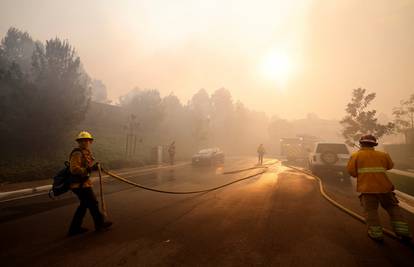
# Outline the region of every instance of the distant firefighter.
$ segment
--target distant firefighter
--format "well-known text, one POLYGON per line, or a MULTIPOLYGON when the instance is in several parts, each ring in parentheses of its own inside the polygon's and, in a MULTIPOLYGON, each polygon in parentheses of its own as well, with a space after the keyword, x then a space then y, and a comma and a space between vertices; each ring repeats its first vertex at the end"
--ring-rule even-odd
POLYGON ((77 178, 75 182, 71 183, 70 187, 73 192, 79 199, 80 203, 75 213, 69 229, 68 235, 71 236, 84 233, 89 230, 82 227, 83 219, 88 209, 92 217, 95 225, 95 229, 99 230, 107 228, 111 226, 113 222, 105 221, 104 216, 99 209, 98 202, 92 188, 92 182, 90 178, 90 175, 93 170, 97 170, 98 166, 94 161, 91 150, 91 145, 94 139, 90 133, 82 131, 84 132, 80 132, 76 140, 79 146, 73 149, 70 155, 70 171, 73 176, 77 178))
POLYGON ((175 145, 175 141, 173 141, 169 146, 168 150, 170 162, 171 166, 172 165, 174 164, 176 149, 175 145))
POLYGON ((262 165, 263 163, 263 157, 266 152, 264 147, 263 144, 260 144, 258 148, 257 147, 258 159, 258 164, 262 165))
POLYGON ((392 226, 395 234, 403 240, 407 241, 411 240, 411 234, 407 223, 404 219, 396 197, 394 192, 394 186, 387 177, 386 170, 392 169, 394 165, 390 157, 387 153, 374 150, 374 147, 378 145, 377 140, 373 135, 366 135, 361 137, 359 141, 361 148, 350 157, 347 168, 350 175, 357 178, 357 190, 360 194, 360 200, 365 212, 368 236, 377 241, 383 241, 383 230, 379 218, 377 209, 379 204, 386 210, 390 217, 392 226))

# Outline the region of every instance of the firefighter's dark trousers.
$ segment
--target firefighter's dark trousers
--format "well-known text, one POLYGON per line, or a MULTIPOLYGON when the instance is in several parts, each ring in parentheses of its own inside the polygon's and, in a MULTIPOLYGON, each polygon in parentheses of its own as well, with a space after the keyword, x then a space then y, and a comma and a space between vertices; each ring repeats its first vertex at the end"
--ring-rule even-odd
POLYGON ((259 153, 258 156, 258 162, 259 164, 263 164, 263 158, 264 154, 259 153))
POLYGON ((364 193, 360 195, 361 203, 365 211, 366 221, 368 228, 372 227, 376 227, 380 226, 380 220, 378 214, 378 209, 379 203, 386 210, 390 217, 392 226, 397 235, 408 236, 410 235, 408 225, 403 217, 401 209, 398 204, 398 200, 393 192, 387 193, 364 193))
POLYGON ((94 193, 92 187, 86 187, 84 188, 76 188, 71 190, 77 195, 80 202, 80 204, 75 212, 72 222, 70 226, 70 231, 75 231, 81 228, 82 223, 85 215, 88 209, 93 219, 95 225, 95 229, 99 229, 102 225, 104 221, 104 218, 102 214, 99 209, 98 202, 94 193))
POLYGON ((175 154, 174 153, 170 153, 169 156, 171 166, 172 165, 174 165, 175 161, 175 154))

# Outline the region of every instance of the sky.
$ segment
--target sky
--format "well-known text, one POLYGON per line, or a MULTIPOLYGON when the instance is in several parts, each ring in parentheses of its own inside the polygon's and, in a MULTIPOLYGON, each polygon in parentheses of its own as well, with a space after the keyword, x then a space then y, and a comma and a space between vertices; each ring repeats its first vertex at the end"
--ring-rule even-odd
POLYGON ((414 0, 334 0, 297 0, 293 1, 275 0, 178 0, 174 1, 160 0, 91 0, 87 1, 33 0, 1 0, 0 5, 0 36, 4 36, 8 28, 13 26, 30 33, 33 38, 42 41, 55 37, 66 39, 75 47, 87 72, 94 78, 102 80, 108 88, 109 97, 115 101, 134 87, 158 89, 163 96, 174 92, 185 104, 197 90, 203 88, 210 92, 222 87, 229 89, 235 101, 240 100, 250 108, 288 119, 304 118, 310 112, 327 119, 341 119, 344 115, 344 110, 351 97, 352 89, 362 87, 378 94, 372 107, 391 117, 392 109, 414 92, 414 0))

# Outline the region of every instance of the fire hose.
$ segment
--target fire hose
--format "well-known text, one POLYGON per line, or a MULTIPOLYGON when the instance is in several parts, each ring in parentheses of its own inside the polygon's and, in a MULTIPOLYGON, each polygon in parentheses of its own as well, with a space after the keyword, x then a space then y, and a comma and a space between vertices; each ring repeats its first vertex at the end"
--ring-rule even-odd
MULTIPOLYGON (((222 173, 225 174, 230 174, 242 172, 255 169, 261 169, 263 170, 253 174, 233 181, 222 185, 206 189, 201 190, 189 191, 173 191, 163 190, 147 187, 134 182, 130 180, 120 176, 106 169, 102 168, 102 171, 108 175, 118 180, 138 188, 150 191, 159 193, 172 194, 193 194, 204 193, 214 191, 228 186, 245 180, 253 178, 264 173, 268 170, 268 166, 259 166, 240 170, 222 173)), ((101 199, 102 202, 102 196, 101 199)))
POLYGON ((118 180, 133 186, 141 189, 159 193, 170 194, 192 194, 205 193, 217 190, 231 185, 245 180, 253 178, 264 173, 268 170, 268 166, 274 165, 277 161, 269 162, 262 165, 232 171, 224 172, 223 175, 234 174, 256 169, 262 169, 262 171, 233 181, 216 187, 201 190, 189 191, 174 191, 162 190, 148 187, 141 185, 123 177, 103 168, 99 163, 98 166, 99 182, 100 194, 100 200, 102 212, 105 217, 107 217, 107 210, 104 197, 103 189, 102 172, 103 172, 112 177, 118 180))
MULTIPOLYGON (((116 179, 135 187, 154 192, 169 194, 193 194, 204 193, 214 191, 228 186, 245 180, 250 179, 267 172, 268 168, 267 166, 275 164, 276 163, 269 163, 261 166, 257 166, 233 171, 224 172, 223 174, 231 174, 238 173, 250 170, 258 169, 262 169, 262 171, 233 181, 216 187, 201 190, 191 191, 171 191, 156 189, 144 186, 122 177, 108 170, 99 167, 100 182, 101 196, 101 203, 104 203, 104 200, 102 191, 102 187, 101 170, 108 175, 116 179)), ((319 190, 322 196, 330 203, 337 208, 363 223, 366 222, 365 218, 353 211, 347 208, 330 197, 326 192, 322 181, 319 177, 301 169, 290 165, 286 165, 286 166, 299 172, 303 173, 316 179, 319 185, 319 190)), ((389 236, 395 239, 400 239, 394 232, 388 229, 384 228, 383 231, 389 236)), ((106 215, 106 209, 105 204, 102 204, 102 208, 106 215)))
MULTIPOLYGON (((314 178, 315 178, 319 185, 319 190, 322 196, 330 203, 334 206, 361 222, 365 224, 366 222, 365 218, 362 216, 351 210, 347 208, 330 197, 326 192, 322 181, 321 178, 313 174, 296 167, 289 165, 284 165, 286 166, 297 171, 305 174, 314 178)), ((395 239, 400 239, 394 232, 388 229, 384 228, 383 231, 389 236, 395 239)))

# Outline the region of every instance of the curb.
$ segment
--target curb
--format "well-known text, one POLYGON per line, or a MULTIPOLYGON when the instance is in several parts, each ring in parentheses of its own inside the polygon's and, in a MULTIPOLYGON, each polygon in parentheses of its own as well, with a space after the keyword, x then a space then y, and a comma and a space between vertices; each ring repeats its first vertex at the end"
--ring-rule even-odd
POLYGON ((414 173, 412 172, 404 171, 396 169, 391 169, 393 170, 388 170, 387 172, 393 173, 398 175, 405 176, 412 178, 414 178, 414 173))
POLYGON ((34 194, 43 192, 48 191, 52 188, 52 185, 44 185, 46 186, 42 186, 31 188, 23 189, 12 191, 4 192, 0 192, 0 200, 2 200, 17 197, 34 194))
MULTIPOLYGON (((12 191, 0 192, 0 202, 5 202, 10 201, 21 198, 36 196, 42 194, 46 194, 52 187, 51 183, 48 185, 40 186, 32 188, 21 189, 12 191)), ((165 169, 173 167, 178 167, 188 164, 183 162, 172 165, 161 165, 156 167, 152 166, 147 167, 138 169, 134 171, 130 170, 129 171, 121 172, 120 174, 143 173, 154 170, 165 169)), ((96 182, 100 178, 97 176, 91 177, 92 183, 96 182)), ((109 178, 109 175, 102 175, 102 178, 109 178)))
POLYGON ((403 192, 396 190, 395 191, 395 192, 399 201, 400 201, 400 207, 414 214, 414 197, 403 192))

